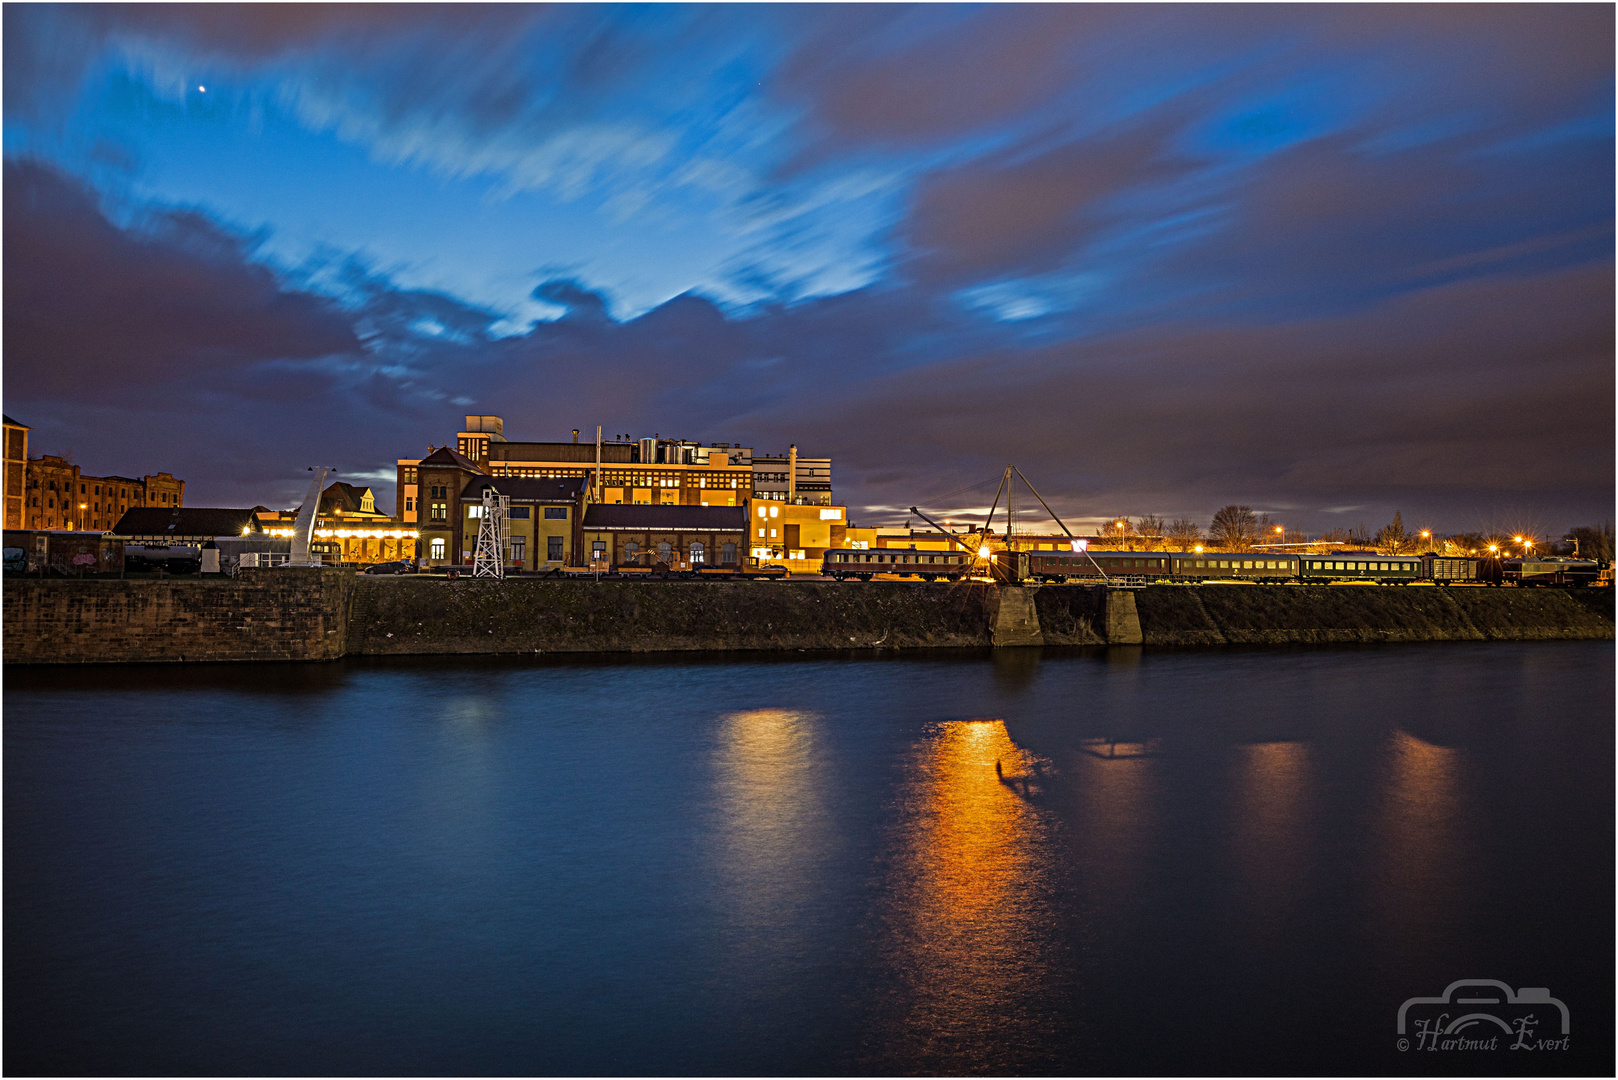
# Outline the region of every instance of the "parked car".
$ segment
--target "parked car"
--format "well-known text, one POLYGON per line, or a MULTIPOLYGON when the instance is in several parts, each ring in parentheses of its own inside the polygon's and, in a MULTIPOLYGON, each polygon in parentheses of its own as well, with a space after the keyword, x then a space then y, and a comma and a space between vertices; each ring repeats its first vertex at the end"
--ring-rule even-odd
POLYGON ((374 564, 363 569, 361 573, 371 575, 384 575, 399 574, 411 572, 412 566, 408 560, 397 560, 376 564, 374 564))

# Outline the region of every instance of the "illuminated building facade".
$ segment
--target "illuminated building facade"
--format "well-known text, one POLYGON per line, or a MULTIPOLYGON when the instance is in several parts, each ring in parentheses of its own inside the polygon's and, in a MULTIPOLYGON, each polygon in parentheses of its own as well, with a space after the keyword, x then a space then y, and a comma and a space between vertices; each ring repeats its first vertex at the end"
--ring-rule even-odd
MULTIPOLYGON (((729 443, 704 444, 679 439, 612 437, 597 442, 574 431, 570 442, 519 442, 506 439, 501 416, 468 416, 451 452, 473 473, 521 479, 589 479, 595 488, 587 493, 590 503, 668 506, 740 507, 752 497, 768 497, 781 502, 831 506, 831 459, 799 458, 793 446, 785 456, 756 458, 751 448, 729 443)), ((434 498, 427 489, 446 485, 428 483, 420 474, 426 459, 398 458, 396 464, 398 479, 396 515, 401 521, 430 525, 434 498)), ((429 447, 430 458, 441 449, 429 447)))
POLYGON ((24 529, 113 530, 125 512, 139 508, 170 510, 183 506, 185 483, 166 472, 139 477, 85 475, 78 466, 59 456, 47 455, 26 462, 24 501, 24 529))
MULTIPOLYGON (((400 521, 376 508, 372 489, 335 481, 322 492, 310 542, 310 555, 324 562, 364 566, 384 562, 415 559, 417 552, 418 530, 413 524, 400 521)), ((296 508, 277 512, 259 508, 256 517, 265 534, 272 537, 292 538, 298 512, 296 508)))
POLYGON ((651 569, 688 570, 708 566, 740 566, 747 533, 745 507, 645 506, 615 504, 589 506, 583 521, 584 566, 605 569, 621 566, 637 566, 651 569))
POLYGON ((21 529, 27 526, 27 472, 28 432, 32 429, 5 415, 3 445, 4 458, 3 473, 3 487, 0 491, 0 501, 4 508, 4 529, 21 529))
POLYGON ((753 481, 753 497, 795 505, 832 506, 831 459, 799 457, 796 445, 791 445, 786 455, 754 455, 752 459, 753 481))
POLYGON ((846 507, 837 506, 796 504, 774 499, 756 498, 748 501, 748 550, 753 557, 784 565, 791 571, 801 573, 818 573, 826 549, 844 546, 848 539, 846 507))
POLYGON ((577 564, 576 554, 580 549, 588 483, 584 477, 539 480, 484 476, 471 480, 458 496, 461 519, 460 553, 464 563, 471 563, 482 511, 484 490, 491 488, 508 498, 509 537, 503 556, 508 569, 519 571, 540 571, 577 564))

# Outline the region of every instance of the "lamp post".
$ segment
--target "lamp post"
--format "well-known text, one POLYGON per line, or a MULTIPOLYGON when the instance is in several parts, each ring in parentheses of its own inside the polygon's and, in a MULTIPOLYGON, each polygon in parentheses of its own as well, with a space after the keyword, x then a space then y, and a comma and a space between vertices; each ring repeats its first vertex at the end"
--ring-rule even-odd
POLYGON ((78 526, 82 531, 84 519, 84 513, 88 504, 82 502, 77 505, 80 515, 78 522, 78 526))
POLYGON ((1120 520, 1115 523, 1119 531, 1120 545, 1120 550, 1127 550, 1125 547, 1125 529, 1127 524, 1124 520, 1120 520))

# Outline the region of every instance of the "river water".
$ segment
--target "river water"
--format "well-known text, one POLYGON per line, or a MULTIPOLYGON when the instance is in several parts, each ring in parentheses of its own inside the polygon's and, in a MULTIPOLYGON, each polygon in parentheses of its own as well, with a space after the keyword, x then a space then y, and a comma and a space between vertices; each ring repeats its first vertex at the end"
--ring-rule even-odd
POLYGON ((563 662, 456 660, 6 672, 4 729, 5 1066, 8 1073, 770 1074, 1176 1072, 1609 1072, 1614 1065, 1614 647, 1608 642, 1236 650, 1019 650, 874 658, 801 656, 563 662), (1400 1003, 1465 978, 1547 988, 1570 1008, 1570 1050, 1400 1053, 1394 1024, 1400 1003))

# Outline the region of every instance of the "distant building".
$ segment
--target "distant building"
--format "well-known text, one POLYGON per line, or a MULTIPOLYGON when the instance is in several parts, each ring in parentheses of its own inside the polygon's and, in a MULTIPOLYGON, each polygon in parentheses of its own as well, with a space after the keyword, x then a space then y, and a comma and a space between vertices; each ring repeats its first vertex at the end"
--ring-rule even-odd
POLYGON ((183 506, 185 482, 163 472, 138 478, 121 476, 93 476, 82 473, 80 467, 59 456, 45 455, 27 462, 26 527, 35 529, 112 530, 126 511, 138 508, 172 509, 183 506))
POLYGON ((3 416, 4 429, 3 448, 4 455, 3 484, 0 495, 4 510, 4 529, 21 529, 26 527, 27 517, 26 505, 28 446, 28 433, 31 427, 19 423, 8 416, 3 416))
MULTIPOLYGON (((575 432, 568 442, 522 442, 506 439, 502 417, 469 415, 452 452, 476 474, 523 479, 588 479, 593 487, 586 493, 589 503, 669 506, 738 507, 764 491, 784 502, 831 505, 831 459, 797 459, 795 446, 782 458, 755 459, 752 449, 731 443, 702 444, 680 439, 612 437, 598 443, 575 432), (760 470, 759 459, 768 462, 768 468, 760 470)), ((398 458, 396 464, 398 479, 396 515, 403 522, 428 522, 435 499, 427 488, 435 487, 419 475, 426 459, 398 458)), ((430 447, 429 457, 448 448, 430 447)), ((446 553, 455 545, 446 539, 446 553)))
POLYGON ((658 569, 686 570, 706 565, 741 566, 747 538, 747 519, 744 507, 652 506, 615 504, 588 506, 583 520, 584 566, 605 569, 618 566, 647 566, 658 569))
POLYGON ((832 506, 831 459, 800 457, 794 444, 785 455, 753 455, 752 460, 753 482, 753 497, 797 505, 832 506))

